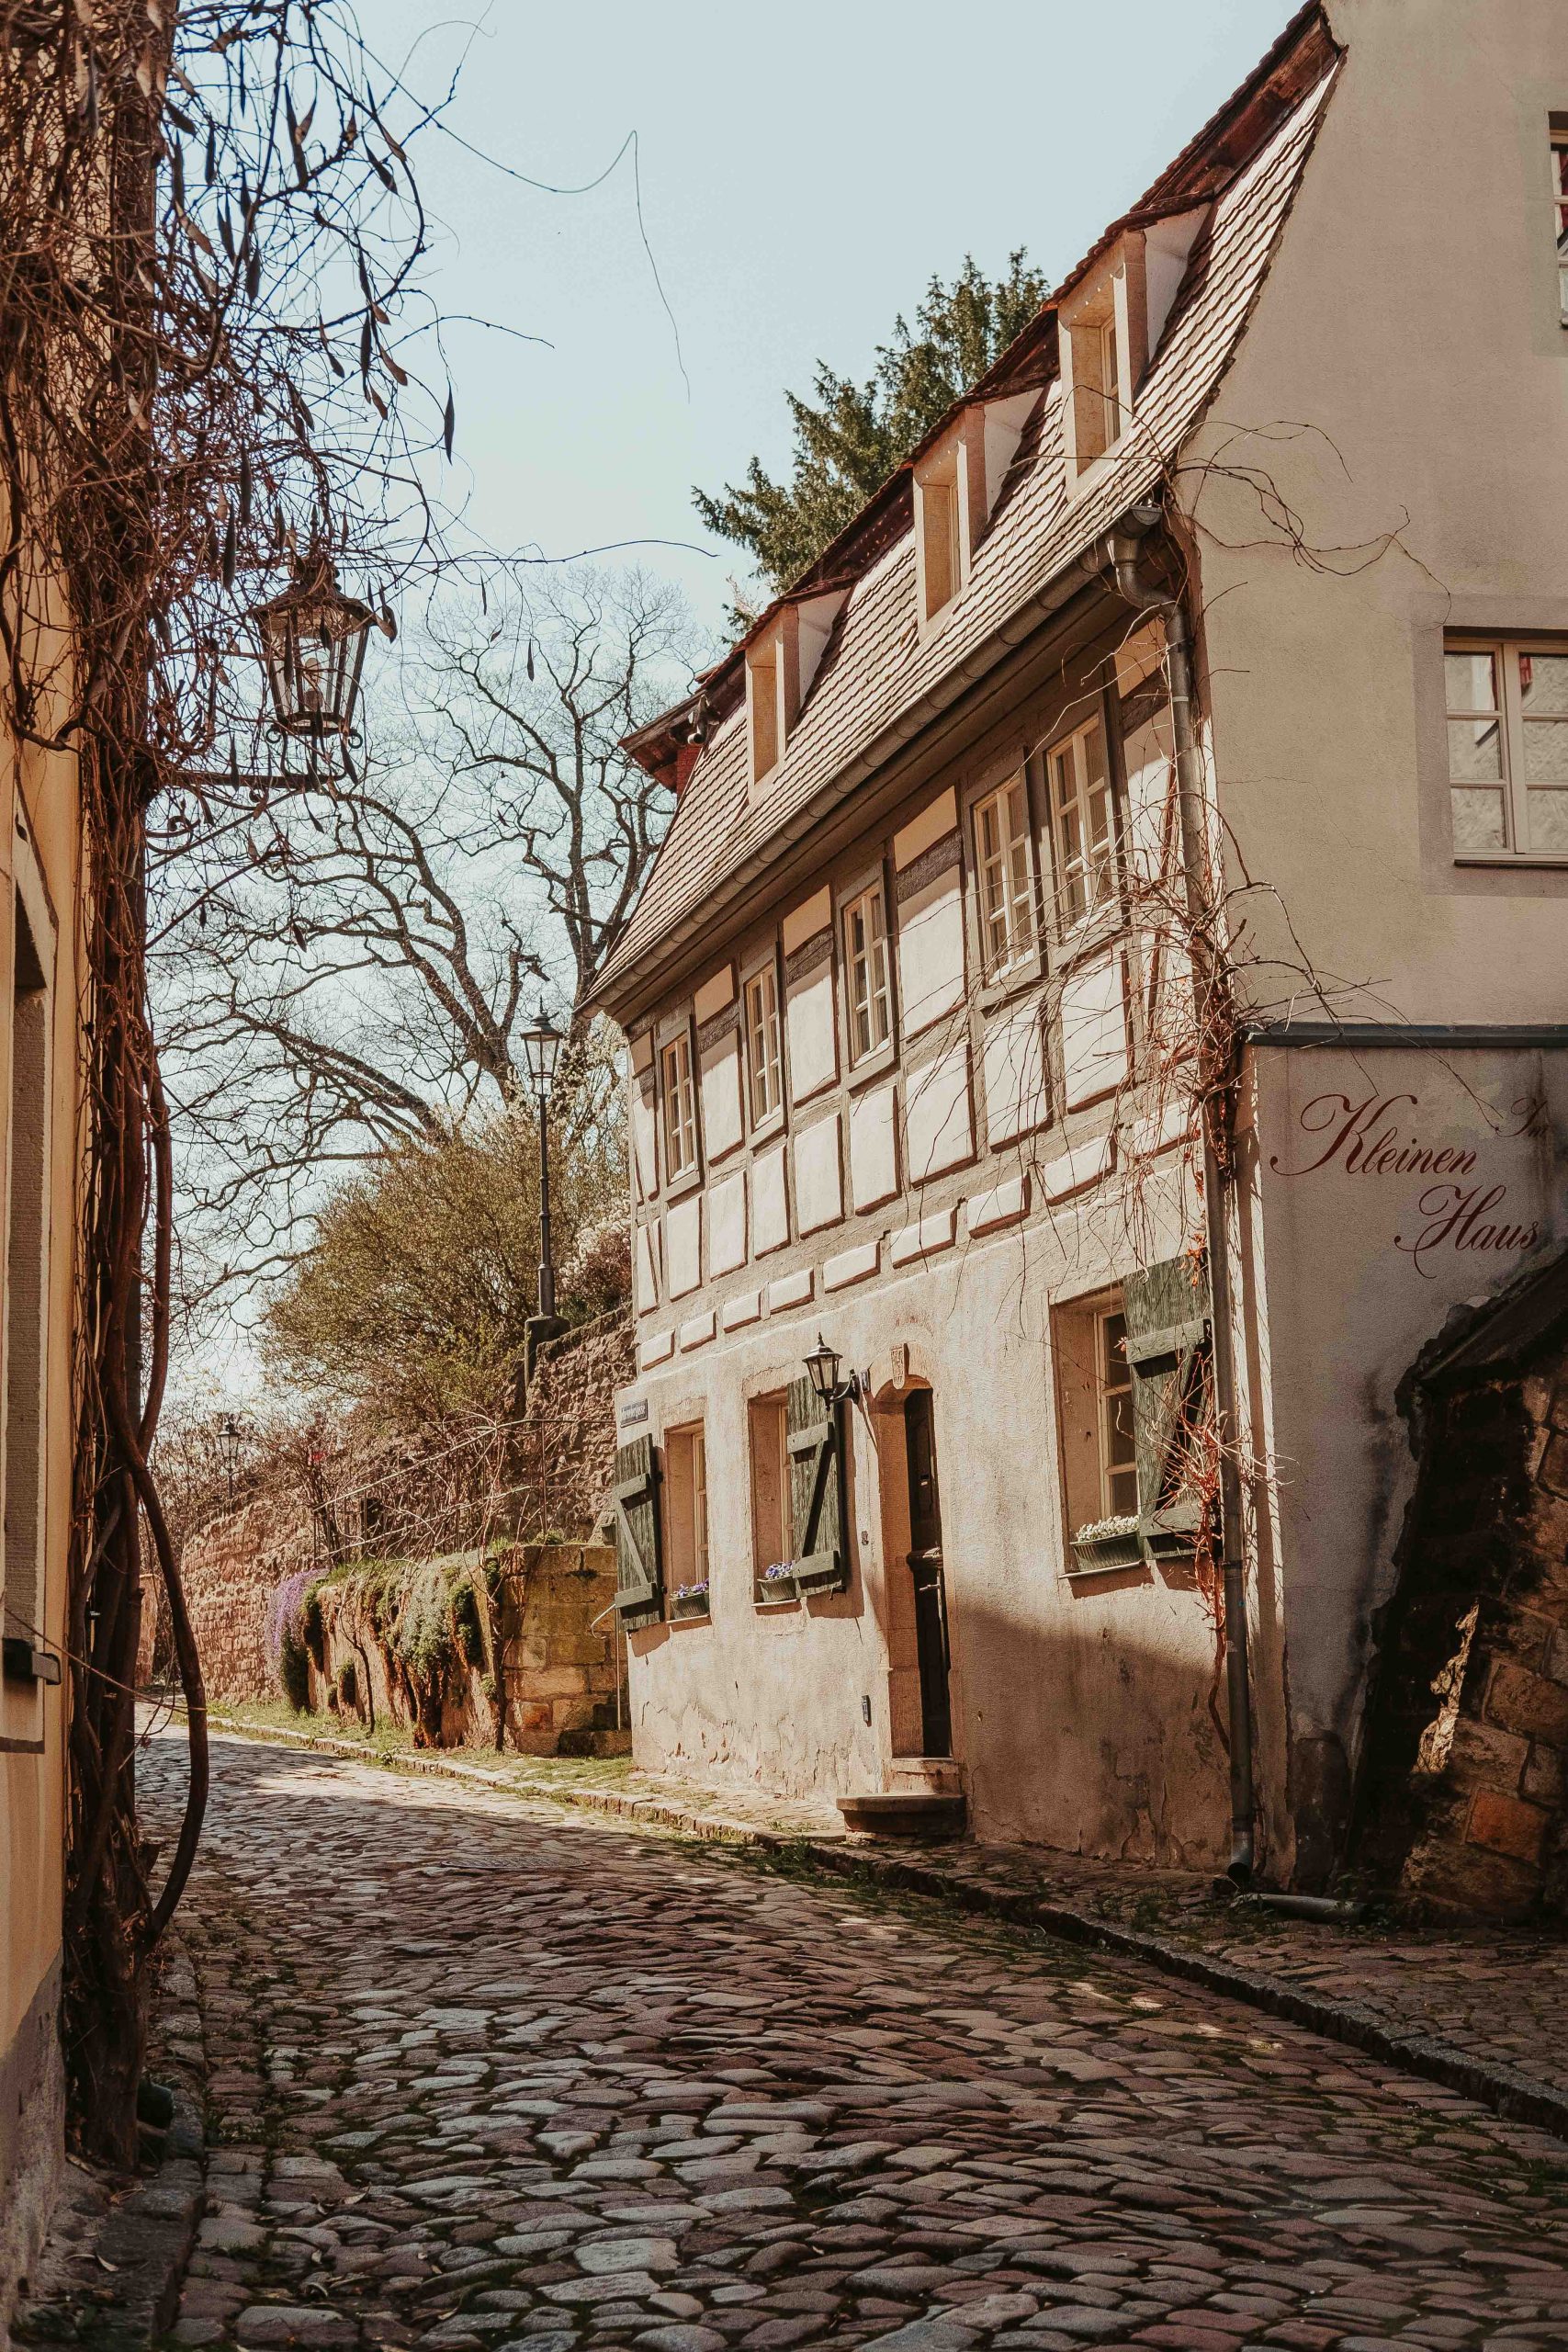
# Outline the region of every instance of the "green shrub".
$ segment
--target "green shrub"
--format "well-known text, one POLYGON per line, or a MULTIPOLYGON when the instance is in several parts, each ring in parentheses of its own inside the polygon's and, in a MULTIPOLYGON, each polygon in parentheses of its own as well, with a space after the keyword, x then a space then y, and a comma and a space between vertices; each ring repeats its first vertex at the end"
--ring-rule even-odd
POLYGON ((303 1642, 291 1624, 286 1624, 282 1630, 277 1664, 278 1677, 285 1698, 297 1713, 304 1713, 310 1712, 310 1655, 303 1642))
POLYGON ((464 1658, 470 1667, 480 1667, 484 1661, 484 1641, 477 1592, 472 1582, 466 1579, 456 1586, 453 1597, 452 1611, 458 1641, 464 1658))

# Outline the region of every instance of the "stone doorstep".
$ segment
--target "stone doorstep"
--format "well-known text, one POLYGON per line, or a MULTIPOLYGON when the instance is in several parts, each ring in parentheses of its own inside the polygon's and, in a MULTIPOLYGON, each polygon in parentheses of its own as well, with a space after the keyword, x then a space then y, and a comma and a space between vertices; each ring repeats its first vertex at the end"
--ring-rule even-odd
POLYGON ((214 1713, 213 1725, 266 1744, 286 1740, 353 1758, 470 1781, 512 1794, 609 1814, 715 1842, 731 1842, 812 1860, 827 1873, 852 1878, 870 1872, 896 1889, 952 1902, 973 1916, 998 1917, 1070 1943, 1117 1952, 1229 1997, 1470 2098, 1506 2120, 1528 2123, 1568 2143, 1568 2094, 1436 2035, 1396 2030, 1366 2005, 1325 1996, 1289 1980, 1101 1917, 1030 1886, 976 1882, 940 1852, 889 1852, 870 1841, 818 1833, 793 1836, 662 1795, 536 1782, 455 1762, 431 1750, 368 1757, 358 1744, 279 1727, 253 1727, 214 1713))

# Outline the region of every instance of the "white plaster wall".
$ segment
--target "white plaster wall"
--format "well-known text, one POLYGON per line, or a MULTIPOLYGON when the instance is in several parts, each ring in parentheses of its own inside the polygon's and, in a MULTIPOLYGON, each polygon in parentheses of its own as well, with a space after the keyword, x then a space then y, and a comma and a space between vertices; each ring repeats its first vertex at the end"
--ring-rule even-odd
POLYGON ((1443 754, 1442 628, 1568 629, 1562 524, 1568 510, 1568 334, 1560 324, 1547 183, 1548 112, 1568 109, 1568 20, 1558 0, 1328 0, 1332 24, 1349 50, 1238 355, 1175 478, 1197 516, 1203 646, 1221 811, 1257 888, 1247 898, 1259 995, 1277 1002, 1303 963, 1342 986, 1340 1016, 1446 1022, 1559 1020, 1568 1017, 1568 873, 1454 867, 1443 754), (1327 561, 1305 560, 1269 518, 1273 490, 1327 561))
POLYGON ((892 1197, 898 1191, 896 1125, 896 1085, 890 1081, 866 1090, 852 1099, 850 1109, 851 1187, 852 1205, 858 1211, 867 1210, 892 1197))
MULTIPOLYGON (((953 1661, 955 1742, 982 1836, 1038 1838, 1074 1850, 1212 1864, 1224 1852, 1228 1832, 1224 1766, 1206 1708, 1213 1659, 1213 1631, 1199 1597, 1153 1577, 1112 1589, 1072 1589, 1064 1575, 1047 1295, 1089 1290, 1104 1279, 1122 1219, 1074 1208, 1051 1227, 1014 1228, 746 1328, 644 1377, 633 1394, 648 1400, 654 1430, 704 1418, 709 1470, 712 1623, 654 1628, 632 1637, 628 1697, 637 1761, 731 1785, 818 1792, 884 1787, 893 1748, 889 1622, 908 1565, 885 1524, 877 1459, 862 1416, 852 1415, 852 1589, 777 1613, 754 1607, 745 1397, 778 1388, 796 1374, 819 1326, 852 1365, 872 1374, 896 1416, 900 1396, 888 1386, 896 1346, 934 1390, 953 1661)), ((900 1421, 877 1416, 883 1476, 904 1478, 900 1421)))
POLYGON ((721 1159, 737 1147, 743 1138, 739 1032, 736 1029, 700 1054, 700 1075, 704 1142, 710 1163, 721 1159))
POLYGON ((747 1251, 745 1170, 739 1170, 730 1176, 710 1185, 708 1195, 708 1252, 710 1279, 733 1271, 745 1262, 747 1251))
POLYGON ((829 952, 807 973, 786 986, 786 1025, 791 1097, 798 1103, 819 1092, 837 1078, 838 1065, 832 960, 829 952))
POLYGON ((839 1220, 844 1213, 839 1115, 837 1112, 797 1133, 794 1140, 796 1216, 800 1234, 807 1235, 839 1220))
POLYGON ((702 1193, 694 1193, 667 1209, 665 1219, 665 1255, 669 1297, 679 1298, 697 1287, 702 1280, 701 1251, 702 1193))
POLYGON ((1291 1722, 1272 1726, 1275 1838, 1287 1855, 1296 1836, 1314 1836, 1311 1807, 1332 1803, 1356 1755, 1371 1616, 1393 1589, 1393 1556, 1414 1479, 1407 1429, 1393 1401, 1400 1379, 1455 1305, 1489 1295, 1518 1271, 1531 1241, 1568 1233, 1568 1046, 1551 1053, 1536 1049, 1267 1049, 1254 1055, 1247 1164, 1258 1208, 1250 1223, 1248 1365, 1255 1449, 1273 1472, 1254 1496, 1258 1532, 1255 1608, 1267 1642, 1287 1657, 1291 1722), (1449 1167, 1420 1166, 1416 1155, 1447 1152, 1449 1167), (1279 1799, 1287 1768, 1297 1821, 1279 1799))
POLYGON ((993 1148, 1043 1125, 1048 1111, 1044 1072, 1043 1011, 1037 996, 1032 998, 987 1023, 982 1047, 982 1069, 987 1139, 993 1148))
POLYGON ((782 1142, 756 1156, 751 1168, 753 1249, 756 1256, 765 1255, 786 1245, 790 1238, 785 1143, 782 1142))
POLYGON ((897 910, 897 953, 901 1023, 905 1035, 916 1035, 962 1005, 965 990, 964 929, 960 868, 957 861, 922 888, 899 899, 897 910))
POLYGON ((1076 969, 1061 983, 1060 1007, 1066 1106, 1069 1111, 1117 1089, 1125 1080, 1128 1069, 1123 958, 1119 948, 1076 969))
POLYGON ((969 1158, 974 1148, 973 1114, 969 1087, 969 1056, 966 1040, 905 1074, 906 1152, 909 1182, 918 1184, 969 1158))

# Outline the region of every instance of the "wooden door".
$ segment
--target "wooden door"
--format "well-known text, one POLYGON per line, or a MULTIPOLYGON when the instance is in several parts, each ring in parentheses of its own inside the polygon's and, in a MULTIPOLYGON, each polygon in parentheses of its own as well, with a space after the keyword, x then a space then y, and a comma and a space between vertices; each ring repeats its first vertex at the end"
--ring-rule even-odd
POLYGON ((918 1663, 921 1701, 923 1754, 946 1758, 953 1752, 949 1683, 950 1655, 945 1599, 940 1498, 931 1392, 917 1389, 907 1401, 905 1411, 912 1549, 908 1558, 913 1578, 918 1663))

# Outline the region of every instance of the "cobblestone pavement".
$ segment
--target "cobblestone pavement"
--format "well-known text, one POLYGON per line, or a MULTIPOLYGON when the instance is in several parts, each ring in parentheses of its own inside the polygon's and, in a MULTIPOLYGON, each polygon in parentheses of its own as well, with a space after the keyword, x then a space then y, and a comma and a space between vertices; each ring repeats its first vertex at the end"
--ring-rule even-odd
MULTIPOLYGON (((288 1750, 220 1740, 205 1852, 183 1918, 200 1987, 212 2132, 209 2206, 176 2334, 183 2345, 430 2346, 436 2352, 703 2352, 874 2344, 888 2352, 1148 2345, 1186 2352, 1359 2352, 1367 2346, 1568 2347, 1568 2149, 1553 2140, 1140 1966, 766 1872, 746 1859, 638 1835, 537 1803, 288 1750)), ((171 1820, 183 1759, 175 1734, 147 1750, 141 1787, 154 1822, 171 1820)))
MULTIPOLYGON (((834 1806, 724 1789, 634 1770, 612 1781, 571 1764, 506 1757, 503 1778, 656 1826, 679 1826, 705 1838, 784 1836, 821 1844, 870 1868, 896 1871, 910 1863, 956 1887, 987 1887, 1004 1899, 1030 1898, 1156 1936, 1330 2002, 1367 2012, 1396 2034, 1429 2036, 1485 2064, 1508 2069, 1568 2098, 1568 1936, 1530 1928, 1424 1928, 1375 1917, 1359 1928, 1286 1920, 1258 1909, 1215 1901, 1206 1874, 1095 1862, 1042 1848, 955 1843, 877 1846, 844 1838, 834 1806)), ((465 1751, 417 1758, 421 1768, 474 1776, 479 1786, 496 1778, 496 1758, 465 1751)))

